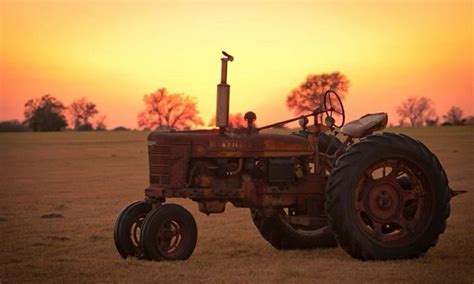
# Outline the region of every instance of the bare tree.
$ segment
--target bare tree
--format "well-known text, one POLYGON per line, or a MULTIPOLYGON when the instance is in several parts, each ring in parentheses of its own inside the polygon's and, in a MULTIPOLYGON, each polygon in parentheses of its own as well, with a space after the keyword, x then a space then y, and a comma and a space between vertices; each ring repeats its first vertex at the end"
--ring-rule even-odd
POLYGON ((105 125, 106 116, 104 115, 100 115, 96 120, 94 124, 95 124, 95 130, 99 131, 103 131, 107 130, 106 123, 105 125))
POLYGON ((99 113, 94 103, 88 102, 86 98, 82 98, 73 102, 68 108, 69 113, 73 122, 75 130, 93 130, 92 124, 88 121, 94 116, 99 113))
POLYGON ((343 99, 349 88, 349 82, 346 76, 338 72, 328 73, 330 74, 325 73, 318 75, 309 75, 305 81, 306 82, 301 83, 299 87, 291 91, 287 98, 287 107, 293 110, 297 115, 305 112, 309 112, 314 110, 320 106, 322 101, 322 98, 325 92, 330 89, 338 93, 343 99))
POLYGON ((140 128, 161 129, 188 129, 205 124, 199 116, 199 112, 197 109, 197 104, 194 98, 180 94, 170 94, 164 87, 152 93, 144 96, 145 110, 139 113, 138 118, 138 124, 140 128))
POLYGON ((452 106, 444 116, 443 114, 443 117, 447 123, 454 125, 464 125, 464 121, 465 122, 462 117, 463 115, 463 111, 460 107, 454 106, 452 106))
POLYGON ((403 122, 406 118, 409 120, 412 127, 416 127, 423 126, 423 122, 435 116, 435 112, 432 106, 432 102, 428 98, 422 97, 409 97, 397 108, 397 112, 403 122))

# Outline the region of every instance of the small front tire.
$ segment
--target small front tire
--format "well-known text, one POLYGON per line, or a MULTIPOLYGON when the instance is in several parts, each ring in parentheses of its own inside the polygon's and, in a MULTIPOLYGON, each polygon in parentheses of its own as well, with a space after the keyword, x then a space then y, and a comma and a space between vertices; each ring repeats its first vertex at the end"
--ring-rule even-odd
POLYGON ((196 223, 191 213, 181 206, 176 204, 165 204, 157 208, 152 210, 145 220, 141 234, 141 245, 146 257, 152 260, 159 261, 164 260, 171 261, 188 259, 192 254, 195 248, 197 240, 197 228, 196 223))
POLYGON ((135 201, 124 208, 117 218, 114 228, 114 239, 117 250, 122 257, 122 258, 133 257, 141 258, 143 255, 140 244, 140 235, 143 222, 147 214, 151 211, 152 207, 151 205, 142 201, 135 201))

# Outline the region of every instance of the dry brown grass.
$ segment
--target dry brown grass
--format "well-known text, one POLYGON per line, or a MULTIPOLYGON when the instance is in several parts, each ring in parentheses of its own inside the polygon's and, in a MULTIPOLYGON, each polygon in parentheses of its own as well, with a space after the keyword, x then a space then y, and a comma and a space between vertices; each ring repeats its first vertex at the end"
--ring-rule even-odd
POLYGON ((362 262, 353 259, 338 248, 307 251, 277 251, 262 239, 251 222, 248 210, 234 208, 229 204, 224 214, 207 216, 198 212, 196 204, 183 200, 171 201, 185 205, 195 216, 199 230, 198 244, 192 258, 183 262, 155 262, 121 259, 115 249, 113 241, 113 227, 116 216, 125 205, 134 200, 141 199, 147 182, 146 133, 134 132, 73 133, 34 133, 0 134, 0 282, 44 281, 79 282, 101 281, 138 282, 174 281, 200 282, 332 282, 474 282, 474 213, 472 206, 474 199, 474 128, 433 128, 401 130, 423 141, 439 156, 449 176, 451 186, 456 189, 464 189, 471 192, 451 200, 452 210, 447 231, 442 236, 438 245, 423 258, 414 260, 382 262, 362 262), (64 216, 57 218, 42 218, 41 216, 64 216))

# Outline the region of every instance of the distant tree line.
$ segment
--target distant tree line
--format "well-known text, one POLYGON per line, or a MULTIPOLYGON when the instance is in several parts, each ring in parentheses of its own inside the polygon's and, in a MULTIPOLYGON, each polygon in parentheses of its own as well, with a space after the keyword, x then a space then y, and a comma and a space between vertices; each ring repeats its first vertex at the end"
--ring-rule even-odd
MULTIPOLYGON (((21 122, 17 120, 13 120, 0 122, 0 132, 5 131, 59 131, 68 129, 78 131, 107 130, 105 122, 106 117, 100 114, 96 104, 84 98, 77 99, 67 106, 53 96, 46 94, 39 98, 31 99, 26 102, 24 112, 25 120, 21 122)), ((143 130, 166 130, 170 129, 183 130, 204 126, 204 122, 200 116, 196 99, 181 93, 171 93, 165 88, 159 88, 155 92, 144 95, 143 100, 145 109, 138 114, 138 127, 143 130)), ((331 89, 336 91, 343 100, 349 89, 349 81, 346 76, 338 72, 307 76, 306 80, 288 94, 286 101, 287 107, 297 115, 310 112, 321 106, 323 96, 326 90, 331 89)), ((431 100, 425 97, 407 97, 396 110, 399 117, 398 126, 403 127, 407 126, 416 127, 429 126, 474 125, 474 116, 463 117, 463 111, 459 106, 454 106, 442 117, 444 121, 440 123, 440 119, 436 114, 431 100)), ((235 129, 248 127, 241 113, 229 114, 229 128, 235 129)), ((126 131, 131 129, 120 126, 111 130, 120 131, 126 131)), ((206 125, 210 127, 215 126, 215 117, 206 125)), ((277 128, 284 127, 280 124, 277 128)))
POLYGON ((22 132, 31 131, 31 129, 23 123, 18 120, 8 120, 4 121, 0 121, 0 132, 22 132))
POLYGON ((397 109, 397 113, 400 118, 398 125, 400 127, 409 126, 413 127, 432 126, 453 126, 474 125, 474 116, 463 117, 463 110, 457 106, 452 106, 445 115, 442 116, 444 121, 440 123, 440 118, 437 116, 432 104, 431 100, 425 97, 408 97, 397 109))
POLYGON ((24 106, 24 114, 25 120, 21 122, 17 120, 4 121, 0 122, 0 132, 35 131, 59 131, 66 130, 69 125, 73 126, 71 130, 82 131, 98 130, 96 131, 106 130, 105 119, 107 118, 103 115, 100 115, 96 105, 84 98, 73 101, 69 106, 65 106, 62 102, 49 94, 46 94, 41 97, 28 100, 24 106), (94 117, 96 117, 95 121, 91 122, 94 117))

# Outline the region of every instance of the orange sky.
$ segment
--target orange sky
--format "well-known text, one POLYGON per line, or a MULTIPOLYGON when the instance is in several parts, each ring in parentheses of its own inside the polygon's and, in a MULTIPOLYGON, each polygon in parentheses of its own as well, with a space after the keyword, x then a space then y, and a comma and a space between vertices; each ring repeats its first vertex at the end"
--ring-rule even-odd
POLYGON ((0 119, 23 119, 23 105, 30 98, 49 93, 68 104, 75 99, 85 96, 97 104, 100 111, 107 116, 107 126, 137 127, 137 114, 143 107, 142 96, 164 86, 173 92, 182 92, 198 98, 198 106, 204 120, 208 122, 215 112, 216 85, 219 81, 220 51, 226 50, 237 58, 229 66, 229 81, 231 85, 231 112, 256 111, 259 125, 292 117, 285 104, 286 95, 310 74, 339 71, 349 78, 351 85, 345 104, 349 120, 370 112, 387 111, 396 124, 396 106, 408 96, 421 95, 431 98, 440 117, 453 105, 462 106, 466 115, 474 115, 473 74, 473 1, 367 1, 247 1, 124 1, 100 0, 27 1, 1 0, 0 119))

